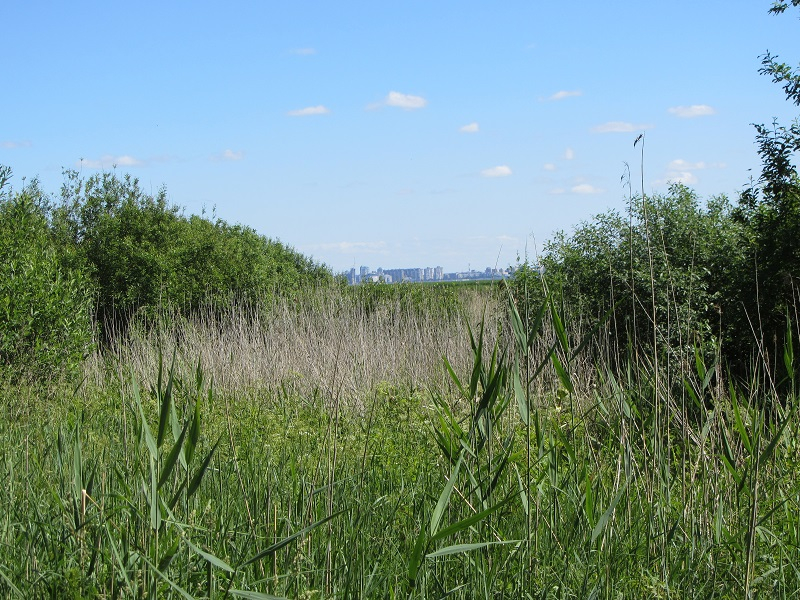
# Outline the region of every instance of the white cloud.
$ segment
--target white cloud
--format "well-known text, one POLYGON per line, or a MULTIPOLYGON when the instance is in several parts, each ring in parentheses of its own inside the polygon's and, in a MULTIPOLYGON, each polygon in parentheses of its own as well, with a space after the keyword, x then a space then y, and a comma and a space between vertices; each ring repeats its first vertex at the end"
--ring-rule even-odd
POLYGON ((694 162, 690 162, 683 159, 676 159, 671 161, 667 164, 665 177, 653 182, 655 186, 660 186, 672 183, 681 183, 687 185, 691 185, 698 182, 698 177, 693 172, 706 169, 723 168, 727 166, 723 163, 709 163, 702 161, 694 162))
POLYGON ((7 149, 15 149, 25 147, 29 147, 32 145, 30 141, 4 141, 0 143, 0 147, 7 149))
POLYGON ((702 104, 704 105, 678 106, 667 109, 669 113, 681 118, 692 118, 702 116, 714 115, 716 111, 712 106, 702 104))
POLYGON ((318 106, 313 106, 295 110, 292 110, 287 113, 288 116, 297 117, 316 115, 328 114, 330 112, 329 109, 322 105, 316 105, 318 106))
POLYGON ((493 178, 510 176, 512 172, 511 168, 505 165, 493 167, 481 171, 481 176, 488 178, 493 178))
POLYGON ((652 124, 635 124, 627 122, 617 121, 610 121, 594 127, 590 130, 594 133, 629 133, 650 129, 654 128, 652 124))
POLYGON ((83 159, 77 162, 75 166, 93 169, 108 169, 116 166, 127 167, 133 167, 144 166, 145 162, 128 155, 113 156, 111 155, 105 155, 98 159, 83 159))
POLYGON ((669 171, 688 171, 699 170, 707 168, 709 166, 704 162, 702 161, 694 163, 691 163, 682 159, 675 159, 666 166, 669 171))
POLYGON ((422 108, 427 105, 427 100, 422 97, 398 92, 394 91, 390 91, 381 104, 388 106, 402 108, 406 110, 410 110, 422 108))
POLYGON ((475 133, 479 131, 479 124, 475 122, 460 127, 459 131, 466 133, 475 133))
POLYGON ((578 184, 580 185, 573 186, 570 190, 574 193, 583 195, 594 194, 602 193, 603 190, 589 184, 578 184))
POLYGON ((557 92, 549 97, 548 99, 552 101, 556 101, 566 99, 566 98, 582 96, 582 91, 576 90, 571 91, 563 90, 557 92))
POLYGON ((241 151, 234 151, 230 149, 226 149, 223 153, 215 158, 219 160, 234 161, 238 161, 244 159, 244 153, 241 151))
POLYGON ((309 47, 302 48, 296 48, 291 50, 292 54, 304 56, 316 54, 316 49, 309 47))
POLYGON ((679 172, 677 173, 672 173, 669 178, 669 181, 689 185, 697 183, 698 179, 693 173, 689 172, 679 172))
POLYGON ((572 148, 568 147, 565 151, 563 158, 566 160, 573 160, 575 156, 575 154, 572 148))
POLYGON ((543 165, 543 169, 547 171, 555 171, 557 168, 555 164, 551 163, 547 163, 543 165))

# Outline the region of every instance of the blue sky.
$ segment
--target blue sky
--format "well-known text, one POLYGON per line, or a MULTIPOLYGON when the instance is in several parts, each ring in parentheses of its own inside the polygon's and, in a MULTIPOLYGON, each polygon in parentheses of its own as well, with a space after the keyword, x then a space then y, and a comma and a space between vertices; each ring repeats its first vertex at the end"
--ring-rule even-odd
POLYGON ((32 0, 4 4, 0 40, 4 91, 0 96, 0 162, 13 168, 15 186, 37 175, 46 191, 58 192, 64 168, 75 168, 87 175, 112 168, 135 175, 146 190, 166 186, 170 201, 198 214, 204 207, 229 221, 247 224, 341 271, 362 265, 389 268, 442 265, 446 271, 513 265, 518 254, 533 253, 554 233, 611 208, 623 209, 627 190, 619 181, 629 163, 638 187, 641 155, 633 140, 643 132, 645 192, 665 191, 669 180, 685 181, 703 197, 725 193, 733 199, 759 166, 751 123, 790 122, 798 112, 768 78, 758 75, 759 56, 768 50, 795 66, 800 60, 800 24, 796 10, 777 17, 767 14, 771 1, 573 2, 361 2, 44 2, 32 0))

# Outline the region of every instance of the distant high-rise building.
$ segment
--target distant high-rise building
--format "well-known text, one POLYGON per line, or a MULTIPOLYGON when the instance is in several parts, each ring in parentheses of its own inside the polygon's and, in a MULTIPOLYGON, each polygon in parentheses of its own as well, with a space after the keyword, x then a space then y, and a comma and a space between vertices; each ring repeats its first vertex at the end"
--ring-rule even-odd
POLYGON ((443 280, 444 276, 443 267, 439 266, 436 266, 434 270, 434 280, 439 281, 443 280))
POLYGON ((369 273, 369 267, 367 266, 361 266, 360 269, 360 275, 362 278, 366 277, 369 273))
POLYGON ((424 280, 427 281, 432 281, 434 278, 434 272, 433 268, 429 267, 426 267, 424 271, 424 280))

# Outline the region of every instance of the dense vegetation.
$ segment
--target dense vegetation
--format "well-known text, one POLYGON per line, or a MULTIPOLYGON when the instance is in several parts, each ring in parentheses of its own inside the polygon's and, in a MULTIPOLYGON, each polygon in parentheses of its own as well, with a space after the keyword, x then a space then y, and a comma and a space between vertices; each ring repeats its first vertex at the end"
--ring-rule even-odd
POLYGON ((0 299, 5 308, 0 325, 0 363, 15 368, 32 369, 31 374, 40 374, 54 368, 76 365, 90 349, 95 332, 107 339, 109 329, 125 327, 136 314, 154 314, 159 308, 172 307, 191 315, 206 306, 222 311, 237 303, 255 305, 273 294, 292 295, 306 286, 331 282, 331 271, 286 246, 257 234, 253 229, 195 215, 187 216, 168 202, 165 188, 154 195, 143 192, 136 179, 111 172, 83 179, 77 172, 67 171, 60 195, 54 199, 43 192, 35 180, 20 191, 9 190, 10 167, 0 167, 1 260, 0 299), (92 331, 93 319, 100 331, 92 331))
MULTIPOLYGON (((58 197, 47 196, 35 182, 16 192, 8 184, 10 169, 0 168, 0 382, 0 596, 19 598, 687 598, 795 598, 800 590, 800 417, 797 398, 798 278, 800 271, 800 183, 793 160, 800 147, 799 128, 756 128, 763 173, 735 202, 720 196, 703 201, 681 184, 657 195, 630 194, 627 213, 605 213, 552 240, 541 259, 544 275, 531 264, 520 265, 513 282, 478 286, 390 285, 344 286, 323 267, 246 227, 183 213, 168 203, 165 191, 147 195, 134 179, 107 173, 85 179, 70 171, 58 197)), ((763 69, 800 105, 800 75, 766 54, 763 69)))

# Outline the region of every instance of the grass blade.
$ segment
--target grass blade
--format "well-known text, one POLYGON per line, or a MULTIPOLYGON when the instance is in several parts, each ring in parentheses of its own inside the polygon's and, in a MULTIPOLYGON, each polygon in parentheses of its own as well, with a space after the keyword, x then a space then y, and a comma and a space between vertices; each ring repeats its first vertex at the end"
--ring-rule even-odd
POLYGON ((495 545, 519 544, 521 540, 510 540, 508 541, 498 541, 464 544, 458 544, 446 547, 426 555, 426 558, 433 558, 455 554, 464 553, 474 550, 484 548, 495 545))
POLYGON ((434 536, 439 526, 440 521, 447 506, 462 463, 462 455, 459 455, 459 458, 455 466, 447 483, 443 489, 438 500, 430 521, 430 535, 434 536))

